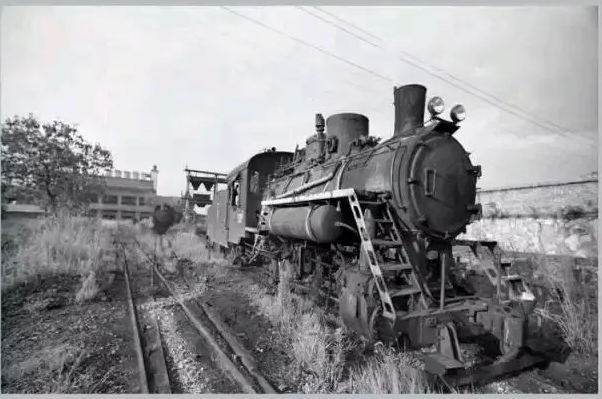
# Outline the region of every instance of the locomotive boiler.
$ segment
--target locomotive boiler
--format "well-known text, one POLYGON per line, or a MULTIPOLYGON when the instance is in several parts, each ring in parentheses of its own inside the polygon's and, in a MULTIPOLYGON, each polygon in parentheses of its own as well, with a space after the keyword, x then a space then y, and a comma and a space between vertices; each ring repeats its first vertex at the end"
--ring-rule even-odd
POLYGON ((476 185, 482 169, 472 163, 469 155, 454 135, 466 114, 463 105, 452 106, 449 121, 441 117, 446 105, 440 97, 434 97, 426 104, 426 87, 414 84, 394 88, 395 125, 392 137, 382 140, 370 135, 369 118, 357 113, 342 113, 329 116, 316 115, 316 133, 307 138, 304 149, 298 147, 291 153, 269 150, 255 155, 232 171, 225 180, 228 188, 215 194, 207 219, 208 226, 207 243, 248 264, 266 258, 270 281, 275 284, 284 277, 307 287, 319 297, 335 296, 342 322, 369 340, 401 344, 408 348, 437 345, 438 351, 426 357, 427 371, 454 379, 455 383, 471 381, 472 376, 460 349, 460 343, 484 336, 495 345, 488 359, 497 359, 494 364, 482 363, 483 370, 500 373, 499 363, 505 373, 544 361, 527 339, 528 318, 536 300, 520 276, 510 273, 496 242, 457 240, 469 223, 479 217, 481 208, 476 202, 476 185), (490 250, 492 261, 483 263, 484 274, 495 291, 493 297, 475 296, 456 275, 453 248, 460 245, 469 246, 477 255, 482 247, 490 250), (429 116, 425 122, 425 107, 429 116))
MULTIPOLYGON (((392 205, 405 229, 424 233, 432 239, 443 240, 453 238, 463 231, 471 218, 479 212, 479 206, 475 204, 477 179, 480 175, 480 166, 473 166, 463 146, 452 136, 459 126, 439 120, 431 125, 423 125, 426 88, 412 84, 395 90, 396 123, 394 136, 380 144, 369 133, 368 117, 350 113, 332 115, 325 122, 327 134, 323 133, 324 125, 322 115, 317 115, 317 134, 308 139, 305 152, 298 165, 291 175, 282 176, 271 184, 268 198, 284 198, 349 188, 370 193, 390 193, 392 205)), ((296 209, 282 208, 275 211, 268 220, 270 230, 273 234, 325 243, 338 241, 343 231, 339 213, 333 212, 334 206, 316 205, 296 209), (319 236, 312 238, 314 226, 319 236)), ((464 116, 463 106, 457 106, 452 111, 452 117, 459 122, 464 116)), ((443 103, 436 97, 430 104, 431 112, 436 113, 443 103)))

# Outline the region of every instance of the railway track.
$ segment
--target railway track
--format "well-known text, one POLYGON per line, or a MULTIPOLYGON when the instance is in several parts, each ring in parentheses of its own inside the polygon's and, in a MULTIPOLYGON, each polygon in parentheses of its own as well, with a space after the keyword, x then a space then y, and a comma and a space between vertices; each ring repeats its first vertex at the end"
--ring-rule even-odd
MULTIPOLYGON (((203 303, 193 299, 183 297, 180 292, 189 292, 193 289, 194 283, 192 278, 184 273, 178 275, 178 281, 171 281, 161 272, 160 267, 161 262, 155 263, 153 251, 134 238, 130 244, 139 247, 146 258, 147 263, 151 266, 157 283, 162 285, 169 292, 169 298, 194 328, 196 332, 206 343, 215 357, 215 362, 244 393, 277 393, 277 391, 259 372, 251 354, 241 345, 207 303, 203 303)), ((504 378, 480 387, 474 387, 478 392, 485 393, 504 391, 508 393, 573 393, 556 382, 556 378, 544 378, 534 371, 530 371, 517 376, 504 378)), ((168 393, 169 379, 163 392, 157 390, 155 381, 165 381, 166 377, 154 376, 155 371, 145 370, 149 392, 168 393)), ((249 277, 261 285, 266 285, 265 277, 260 270, 249 270, 249 277)), ((141 333, 149 335, 156 334, 159 338, 155 338, 155 342, 160 342, 160 332, 152 327, 141 333)), ((141 347, 139 358, 148 359, 148 351, 141 347)), ((151 353, 157 358, 163 356, 160 350, 151 353)), ((171 257, 178 259, 177 255, 171 251, 171 257)), ((140 376, 140 382, 144 384, 144 377, 140 376)), ((138 340, 142 343, 146 342, 146 338, 138 340)))
MULTIPOLYGON (((144 262, 149 270, 151 283, 162 285, 169 294, 169 297, 186 320, 194 329, 197 335, 203 342, 203 347, 208 348, 211 353, 212 362, 244 393, 277 393, 276 389, 260 373, 251 354, 247 352, 216 314, 211 310, 209 306, 194 299, 186 299, 176 287, 160 272, 154 254, 134 237, 128 242, 119 242, 123 254, 127 293, 138 363, 141 393, 171 393, 173 383, 170 379, 161 335, 155 315, 141 311, 141 306, 136 306, 131 277, 126 254, 128 248, 138 247, 146 258, 144 262), (146 323, 140 323, 143 318, 146 323)), ((189 283, 185 281, 186 286, 190 287, 189 283)))
POLYGON ((161 336, 157 321, 154 315, 146 314, 141 314, 134 300, 135 296, 132 289, 132 282, 127 257, 124 253, 122 257, 130 318, 132 326, 134 343, 136 351, 137 362, 139 371, 139 384, 141 393, 172 393, 163 348, 161 336))

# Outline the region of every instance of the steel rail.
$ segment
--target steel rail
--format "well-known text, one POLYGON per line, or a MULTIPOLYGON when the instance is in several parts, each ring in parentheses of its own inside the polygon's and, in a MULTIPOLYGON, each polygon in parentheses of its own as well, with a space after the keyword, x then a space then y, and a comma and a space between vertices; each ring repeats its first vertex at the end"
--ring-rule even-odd
POLYGON ((133 295, 130 284, 130 275, 124 251, 124 259, 123 268, 125 280, 127 299, 131 323, 132 323, 134 346, 135 344, 137 362, 138 364, 140 384, 141 393, 145 394, 149 392, 149 385, 147 377, 147 371, 144 359, 144 353, 141 340, 140 331, 138 325, 138 319, 136 309, 133 300, 133 295))

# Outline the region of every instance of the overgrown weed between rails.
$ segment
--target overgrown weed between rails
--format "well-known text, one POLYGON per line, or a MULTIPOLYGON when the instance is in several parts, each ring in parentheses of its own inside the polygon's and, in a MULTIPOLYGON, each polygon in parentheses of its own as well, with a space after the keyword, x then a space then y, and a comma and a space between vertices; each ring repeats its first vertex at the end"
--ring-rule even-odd
POLYGON ((360 339, 341 328, 335 329, 327 325, 324 315, 313 303, 290 292, 284 283, 280 283, 277 296, 269 295, 265 289, 253 284, 247 289, 247 295, 260 312, 274 323, 280 330, 280 337, 291 350, 293 362, 290 372, 292 380, 297 381, 299 391, 303 393, 383 393, 387 394, 422 393, 432 392, 418 370, 410 366, 409 361, 404 355, 388 349, 378 350, 365 361, 364 357, 367 347, 360 339))
POLYGON ((142 261, 133 267, 149 267, 149 262, 156 262, 161 268, 169 274, 175 274, 186 279, 193 275, 195 279, 195 289, 199 291, 202 285, 216 279, 226 277, 231 266, 229 262, 222 258, 213 256, 206 248, 200 237, 195 234, 194 227, 183 223, 173 226, 162 239, 151 233, 150 225, 140 222, 133 229, 129 229, 126 234, 131 234, 140 245, 136 246, 137 255, 142 261), (156 261, 154 258, 156 253, 156 261))
POLYGON ((40 284, 49 277, 66 276, 80 276, 81 282, 74 299, 78 302, 92 298, 109 285, 113 277, 109 272, 115 268, 115 262, 111 240, 111 228, 106 226, 99 220, 72 216, 67 213, 61 213, 57 215, 42 219, 31 220, 24 223, 14 235, 12 249, 3 253, 2 260, 2 292, 19 284, 28 283, 40 284))

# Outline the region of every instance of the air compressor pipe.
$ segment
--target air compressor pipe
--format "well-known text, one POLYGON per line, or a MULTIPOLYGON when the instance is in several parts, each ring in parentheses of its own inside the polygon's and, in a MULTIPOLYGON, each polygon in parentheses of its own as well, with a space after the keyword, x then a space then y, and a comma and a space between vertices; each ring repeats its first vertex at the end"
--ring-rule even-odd
POLYGON ((279 199, 288 197, 299 194, 312 188, 329 181, 334 177, 340 166, 340 163, 338 163, 332 172, 328 175, 319 179, 301 186, 297 188, 284 193, 274 198, 279 199))

